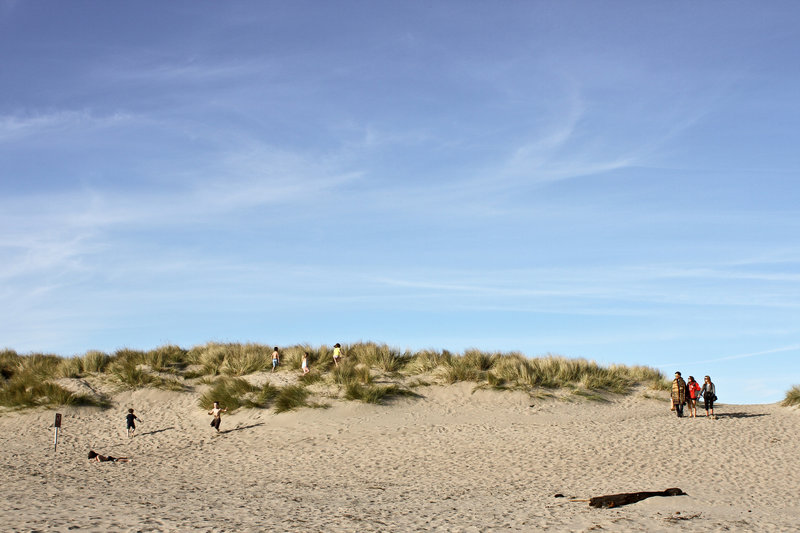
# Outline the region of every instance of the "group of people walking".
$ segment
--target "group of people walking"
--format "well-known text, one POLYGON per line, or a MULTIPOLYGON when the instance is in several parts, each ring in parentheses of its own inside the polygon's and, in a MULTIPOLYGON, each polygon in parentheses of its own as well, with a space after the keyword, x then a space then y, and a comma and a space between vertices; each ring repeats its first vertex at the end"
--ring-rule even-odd
POLYGON ((706 417, 717 418, 714 414, 714 403, 717 399, 714 383, 711 380, 710 376, 706 375, 702 386, 696 381, 693 376, 689 376, 688 381, 683 380, 680 372, 676 372, 671 389, 671 410, 675 411, 678 417, 684 417, 684 406, 688 404, 689 410, 689 417, 697 417, 697 403, 702 396, 706 413, 706 417))
MULTIPOLYGON (((333 359, 334 365, 338 367, 342 357, 342 351, 340 343, 335 343, 333 351, 333 359)), ((304 351, 301 362, 301 370, 303 375, 304 375, 310 372, 309 363, 309 353, 304 351)), ((280 363, 280 355, 278 347, 274 347, 274 350, 272 354, 272 372, 275 372, 280 363)))

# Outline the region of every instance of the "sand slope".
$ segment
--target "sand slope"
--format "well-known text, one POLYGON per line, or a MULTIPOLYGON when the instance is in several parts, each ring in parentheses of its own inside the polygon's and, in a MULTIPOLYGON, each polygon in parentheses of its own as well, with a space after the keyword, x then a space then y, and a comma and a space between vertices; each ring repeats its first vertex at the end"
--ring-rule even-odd
POLYGON ((419 389, 425 398, 398 400, 388 407, 340 402, 327 409, 310 409, 277 415, 261 410, 243 410, 224 418, 220 436, 209 427, 210 418, 196 406, 196 395, 145 390, 124 393, 113 398, 120 408, 106 410, 65 408, 59 450, 52 451, 52 411, 13 413, 0 416, 0 463, 4 504, 0 509, 3 530, 160 531, 550 531, 796 531, 800 526, 798 496, 800 481, 800 411, 774 405, 720 406, 718 420, 675 418, 665 401, 626 397, 603 403, 587 401, 533 400, 523 393, 474 391, 471 384, 419 389), (660 490, 680 486, 689 496, 651 499, 619 509, 600 510, 553 495, 582 498, 620 492, 660 490), (124 434, 124 413, 132 405, 143 420, 137 437, 128 441, 124 434), (90 447, 101 453, 133 457, 129 464, 89 463, 85 456, 90 447))

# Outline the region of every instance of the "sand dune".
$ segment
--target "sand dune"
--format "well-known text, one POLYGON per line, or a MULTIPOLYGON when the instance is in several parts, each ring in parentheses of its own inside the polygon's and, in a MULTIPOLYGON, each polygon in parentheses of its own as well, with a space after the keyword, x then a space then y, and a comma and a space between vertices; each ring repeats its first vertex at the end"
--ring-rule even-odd
POLYGON ((52 450, 52 410, 5 413, 0 419, 3 500, 0 517, 4 531, 189 531, 675 531, 796 531, 800 525, 798 500, 800 411, 774 405, 720 406, 718 420, 677 418, 669 412, 666 398, 614 397, 609 402, 538 400, 517 392, 473 391, 473 384, 420 388, 423 398, 397 400, 387 407, 335 401, 329 409, 309 409, 277 415, 265 410, 242 410, 224 418, 221 434, 216 435, 192 394, 139 390, 116 395, 113 409, 65 408, 58 452, 52 450), (689 496, 653 498, 618 509, 596 509, 570 500, 621 492, 664 490, 680 486, 689 496), (134 458, 129 464, 90 463, 85 456, 90 448, 102 453, 134 458), (125 438, 124 413, 132 405, 143 420, 134 439, 125 438))

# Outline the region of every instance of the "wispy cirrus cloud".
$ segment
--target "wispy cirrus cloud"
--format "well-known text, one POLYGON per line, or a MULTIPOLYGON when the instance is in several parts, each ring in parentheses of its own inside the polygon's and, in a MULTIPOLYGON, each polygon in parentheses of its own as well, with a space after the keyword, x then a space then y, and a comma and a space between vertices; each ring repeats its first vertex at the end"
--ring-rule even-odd
MULTIPOLYGON (((769 356, 777 354, 792 352, 800 352, 800 344, 793 345, 787 346, 755 352, 753 352, 726 356, 701 360, 697 361, 693 361, 693 364, 702 364, 715 363, 742 359, 746 359, 769 356)), ((656 365, 660 368, 673 366, 677 363, 670 363, 656 365)))
POLYGON ((50 113, 20 113, 0 116, 0 143, 7 143, 57 133, 63 134, 78 131, 92 131, 97 132, 104 129, 113 128, 136 121, 138 118, 133 114, 121 112, 102 115, 83 110, 64 110, 50 113))

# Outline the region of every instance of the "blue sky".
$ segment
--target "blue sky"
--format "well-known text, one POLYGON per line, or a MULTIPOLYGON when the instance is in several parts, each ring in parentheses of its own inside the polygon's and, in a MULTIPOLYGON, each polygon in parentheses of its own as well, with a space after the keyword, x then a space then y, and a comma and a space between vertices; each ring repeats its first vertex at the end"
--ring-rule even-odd
POLYGON ((643 364, 699 376, 711 373, 723 402, 776 402, 800 377, 800 154, 799 4, 792 2, 333 2, 0 2, 0 337, 0 344, 21 352, 83 353, 90 349, 151 348, 170 342, 188 347, 212 340, 277 344, 377 341, 403 348, 518 350, 532 357, 551 353, 608 363, 643 364))

